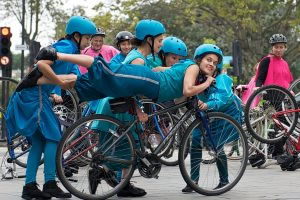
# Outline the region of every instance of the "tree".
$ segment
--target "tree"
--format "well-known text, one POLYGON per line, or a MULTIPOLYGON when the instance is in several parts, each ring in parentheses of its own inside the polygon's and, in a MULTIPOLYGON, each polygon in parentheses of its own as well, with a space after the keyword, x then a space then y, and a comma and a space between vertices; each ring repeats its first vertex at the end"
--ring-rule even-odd
MULTIPOLYGON (((261 57, 267 54, 270 48, 268 41, 269 37, 275 33, 282 33, 288 37, 288 50, 286 53, 286 57, 296 78, 299 73, 299 69, 300 47, 299 42, 300 36, 299 32, 300 28, 300 7, 298 2, 293 0, 273 0, 269 1, 261 0, 228 0, 224 1, 214 0, 171 0, 167 1, 163 0, 125 0, 121 1, 115 1, 110 8, 109 12, 107 11, 110 15, 107 19, 103 18, 104 14, 95 17, 94 19, 103 23, 104 21, 111 34, 121 30, 128 30, 133 31, 137 21, 147 18, 156 19, 160 21, 166 26, 167 34, 177 36, 184 40, 188 47, 191 56, 196 47, 204 42, 205 37, 216 41, 217 45, 221 47, 225 55, 231 55, 232 51, 231 47, 234 40, 239 40, 241 45, 243 61, 243 72, 245 82, 252 74, 251 69, 254 64, 259 61, 261 57)), ((97 9, 103 9, 101 13, 106 13, 102 3, 97 9)))
POLYGON ((234 40, 239 40, 243 51, 243 55, 244 71, 249 74, 253 65, 264 55, 268 53, 270 46, 267 41, 271 35, 275 33, 282 33, 288 37, 288 45, 289 49, 286 53, 286 58, 292 67, 299 57, 300 47, 298 40, 300 36, 299 31, 299 26, 300 20, 299 16, 300 12, 299 8, 299 3, 293 0, 276 0, 272 1, 256 0, 229 0, 225 1, 211 0, 187 0, 187 3, 191 4, 195 8, 196 12, 201 14, 196 20, 195 22, 204 26, 221 44, 228 45, 234 40))

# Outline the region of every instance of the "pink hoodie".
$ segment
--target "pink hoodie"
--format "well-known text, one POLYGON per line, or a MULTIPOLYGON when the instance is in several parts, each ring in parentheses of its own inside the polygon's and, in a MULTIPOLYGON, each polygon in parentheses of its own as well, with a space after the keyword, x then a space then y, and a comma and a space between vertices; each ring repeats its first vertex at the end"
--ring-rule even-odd
MULTIPOLYGON (((111 46, 107 45, 103 45, 99 51, 96 51, 94 50, 90 47, 88 47, 81 52, 83 54, 88 55, 93 57, 97 57, 100 53, 103 56, 104 60, 108 62, 109 63, 112 58, 117 54, 120 52, 115 48, 111 46)), ((82 75, 88 71, 87 68, 80 66, 78 66, 79 69, 82 75)))
MULTIPOLYGON (((269 85, 277 85, 287 89, 291 85, 289 84, 293 81, 293 77, 290 71, 288 64, 284 59, 280 57, 280 58, 270 55, 266 56, 269 57, 270 57, 270 62, 266 79, 264 83, 264 86, 269 85)), ((258 73, 257 71, 256 77, 258 77, 258 73)))

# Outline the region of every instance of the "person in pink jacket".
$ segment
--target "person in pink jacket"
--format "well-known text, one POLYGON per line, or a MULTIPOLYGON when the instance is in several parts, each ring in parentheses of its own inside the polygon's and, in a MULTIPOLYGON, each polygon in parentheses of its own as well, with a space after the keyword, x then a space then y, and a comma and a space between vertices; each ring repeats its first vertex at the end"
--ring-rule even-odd
MULTIPOLYGON (((117 54, 120 52, 115 48, 114 47, 109 45, 105 45, 104 42, 105 33, 102 29, 98 28, 96 34, 92 36, 91 41, 91 46, 88 47, 81 52, 83 54, 88 55, 94 57, 96 57, 100 55, 104 58, 105 61, 109 63, 112 58, 117 54)), ((86 73, 87 71, 87 69, 81 66, 78 66, 81 73, 82 74, 86 73)))

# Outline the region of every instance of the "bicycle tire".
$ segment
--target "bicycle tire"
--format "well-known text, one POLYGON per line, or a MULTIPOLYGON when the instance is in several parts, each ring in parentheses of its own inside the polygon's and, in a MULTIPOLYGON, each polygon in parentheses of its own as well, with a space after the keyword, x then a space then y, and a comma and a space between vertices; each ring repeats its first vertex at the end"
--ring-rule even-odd
MULTIPOLYGON (((287 109, 292 110, 297 108, 297 104, 294 97, 292 95, 288 90, 279 86, 273 85, 268 85, 260 88, 253 93, 250 97, 246 105, 245 110, 245 121, 247 129, 252 136, 260 142, 270 144, 274 144, 280 141, 284 135, 284 131, 279 129, 274 122, 272 118, 273 114, 282 110, 286 110, 287 109), (256 109, 260 113, 257 119, 251 119, 250 115, 251 109, 256 109), (263 132, 257 133, 255 127, 258 122, 264 124, 264 128, 263 132)), ((289 133, 292 133, 296 126, 298 118, 298 112, 294 112, 285 115, 277 119, 282 123, 286 125, 289 133), (287 116, 291 122, 289 124, 287 121, 287 116)))
MULTIPOLYGON (((300 78, 299 78, 294 81, 292 83, 288 89, 291 93, 292 91, 294 95, 299 109, 300 105, 300 78)), ((298 117, 298 123, 296 124, 296 128, 295 128, 298 133, 300 132, 300 122, 298 117)))
MULTIPOLYGON (((229 183, 223 187, 219 189, 215 189, 215 188, 219 182, 219 176, 211 173, 217 172, 216 165, 216 161, 209 164, 205 164, 201 163, 202 159, 201 157, 197 158, 200 162, 199 169, 200 177, 197 185, 194 181, 190 175, 190 170, 192 170, 191 163, 191 152, 193 152, 193 147, 191 143, 192 139, 191 137, 193 132, 197 127, 202 126, 201 120, 197 118, 188 128, 181 142, 179 153, 179 165, 181 173, 186 183, 195 191, 203 195, 209 196, 213 196, 222 194, 230 190, 239 182, 243 175, 245 171, 247 165, 248 157, 248 151, 247 138, 243 130, 238 122, 228 115, 223 113, 216 112, 208 113, 209 126, 211 130, 220 131, 224 131, 221 128, 214 127, 214 123, 221 122, 216 120, 225 120, 221 123, 224 123, 226 130, 237 135, 228 136, 228 139, 233 137, 240 140, 243 148, 241 151, 242 155, 242 159, 236 161, 227 159, 227 163, 228 169, 228 175, 229 183), (189 150, 189 156, 185 159, 185 152, 189 150)), ((226 149, 225 143, 231 141, 225 140, 226 142, 215 144, 222 149, 226 149)), ((218 159, 219 159, 220 150, 214 154, 210 154, 213 155, 218 159)), ((208 153, 203 146, 201 149, 201 154, 208 153)), ((219 136, 219 132, 215 132, 215 136, 219 136)), ((196 172, 194 167, 193 169, 193 175, 195 171, 196 172)), ((202 136, 203 144, 205 143, 203 139, 202 136)), ((214 141, 216 142, 220 140, 214 141)))
MULTIPOLYGON (((136 164, 135 142, 130 132, 123 137, 128 142, 130 153, 128 172, 115 187, 111 187, 109 180, 105 179, 101 180, 99 186, 101 183, 101 189, 96 190, 96 192, 103 192, 102 194, 97 193, 91 194, 89 190, 89 183, 86 177, 92 168, 96 161, 98 166, 103 165, 108 155, 104 154, 96 158, 92 157, 97 153, 92 154, 89 162, 86 166, 78 167, 78 171, 71 177, 66 177, 64 170, 68 161, 72 161, 72 156, 80 156, 82 152, 89 152, 85 149, 78 149, 77 154, 73 155, 74 151, 69 151, 73 154, 67 155, 69 149, 74 147, 78 144, 82 144, 84 138, 90 139, 88 137, 89 131, 96 131, 99 135, 98 143, 94 147, 96 148, 94 152, 103 153, 101 152, 112 153, 110 157, 114 157, 118 147, 112 146, 115 148, 105 149, 110 144, 106 142, 119 138, 118 129, 125 126, 119 121, 111 117, 97 114, 81 118, 69 127, 63 136, 60 142, 57 150, 56 159, 57 173, 60 180, 66 189, 75 196, 82 199, 89 199, 93 200, 98 199, 106 199, 116 194, 124 187, 132 177, 136 164), (109 127, 107 131, 102 132, 104 137, 108 136, 108 138, 101 138, 101 131, 96 128, 100 127, 104 127, 105 123, 109 123, 109 127), (78 140, 68 140, 72 137, 74 138, 79 132, 81 136, 78 140), (104 192, 103 187, 107 187, 108 190, 104 192), (93 128, 93 124, 98 126, 93 128), (110 133, 110 135, 104 135, 110 133)), ((113 168, 107 167, 110 171, 113 168)))
MULTIPOLYGON (((18 84, 18 81, 13 79, 9 77, 0 77, 1 89, 2 89, 1 97, 1 106, 0 108, 1 116, 4 116, 6 110, 9 102, 9 100, 14 91, 18 84), (5 93, 5 97, 3 96, 3 93, 5 93)), ((18 152, 23 153, 24 153, 24 147, 26 151, 28 146, 28 144, 30 149, 30 145, 25 137, 17 133, 16 135, 11 138, 12 145, 7 143, 8 154, 10 158, 14 157, 18 157, 18 152), (13 148, 11 147, 19 140, 22 142, 17 142, 19 145, 13 148), (21 145, 21 149, 17 152, 15 152, 15 149, 19 147, 21 145)), ((20 156, 20 158, 17 158, 13 160, 18 166, 25 168, 27 167, 26 161, 27 159, 27 154, 26 152, 25 156, 20 156)), ((1 129, 2 133, 6 133, 5 122, 4 117, 2 117, 1 120, 1 129)))

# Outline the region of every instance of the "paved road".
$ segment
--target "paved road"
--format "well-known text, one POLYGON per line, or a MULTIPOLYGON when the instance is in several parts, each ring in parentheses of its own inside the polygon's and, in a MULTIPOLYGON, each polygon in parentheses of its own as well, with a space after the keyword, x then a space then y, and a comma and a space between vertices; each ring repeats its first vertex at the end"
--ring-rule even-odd
MULTIPOLYGON (((146 196, 138 199, 151 200, 165 199, 176 200, 192 200, 199 199, 216 200, 231 199, 254 200, 277 200, 282 199, 287 200, 300 199, 300 170, 292 172, 284 172, 280 170, 279 166, 275 165, 271 165, 265 169, 255 169, 250 166, 249 165, 243 177, 236 187, 227 193, 219 196, 209 197, 195 193, 189 194, 185 194, 181 193, 181 190, 185 185, 180 173, 178 167, 163 167, 160 173, 159 179, 147 179, 139 177, 133 179, 134 184, 145 189, 148 193, 146 196)), ((0 181, 0 199, 5 200, 5 199, 10 200, 21 199, 21 194, 24 183, 24 179, 22 177, 21 179, 3 180, 0 181)), ((42 188, 43 181, 42 166, 38 174, 38 182, 42 188)), ((4 153, 4 148, 0 146, 0 152, 1 160, 4 153)), ((19 169, 20 174, 24 174, 24 169, 19 169)), ((120 198, 114 197, 110 199, 118 199, 120 198)), ((131 198, 122 198, 125 199, 133 199, 131 198)), ((74 197, 73 199, 78 199, 74 197)))

